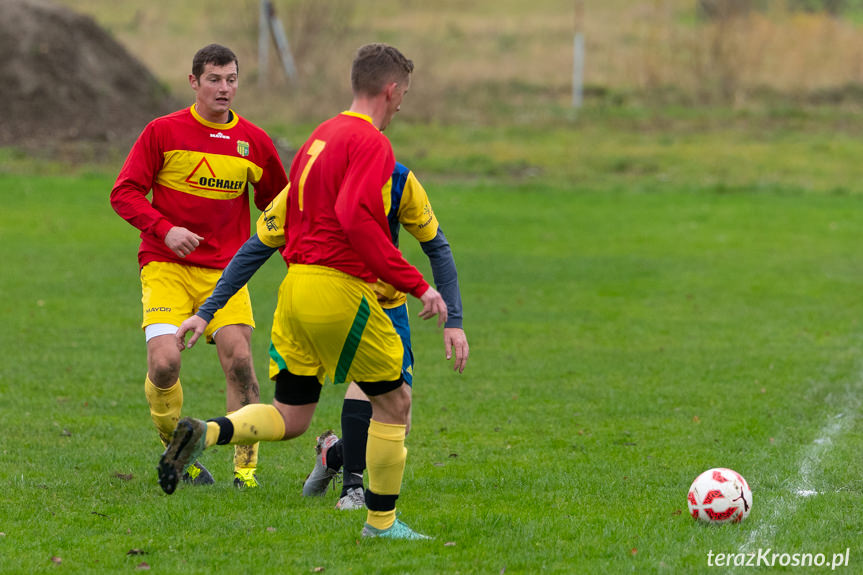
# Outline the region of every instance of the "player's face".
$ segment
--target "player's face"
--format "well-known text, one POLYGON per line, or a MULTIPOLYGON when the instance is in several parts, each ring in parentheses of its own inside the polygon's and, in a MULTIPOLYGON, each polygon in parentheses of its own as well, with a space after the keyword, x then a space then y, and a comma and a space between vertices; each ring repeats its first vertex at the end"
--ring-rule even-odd
POLYGON ((397 83, 391 84, 391 88, 388 88, 387 92, 389 97, 388 102, 388 110, 381 127, 381 131, 386 129, 396 112, 400 111, 400 106, 405 95, 408 91, 410 86, 410 77, 405 83, 397 83))
POLYGON ((190 74, 190 83, 196 94, 196 110, 204 119, 216 123, 227 123, 228 114, 238 86, 238 73, 236 63, 232 62, 224 66, 217 66, 211 63, 205 65, 204 70, 199 79, 190 74))

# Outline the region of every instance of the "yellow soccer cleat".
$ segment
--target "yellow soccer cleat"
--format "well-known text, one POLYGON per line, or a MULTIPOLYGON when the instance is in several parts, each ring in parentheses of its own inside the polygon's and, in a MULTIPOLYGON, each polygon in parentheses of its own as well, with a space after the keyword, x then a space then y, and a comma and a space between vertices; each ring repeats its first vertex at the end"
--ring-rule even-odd
POLYGON ((210 485, 215 483, 213 476, 200 462, 196 461, 187 468, 182 478, 182 482, 196 486, 206 485, 210 485))
POLYGON ((238 488, 254 488, 259 487, 259 483, 256 477, 256 468, 243 468, 235 470, 234 475, 234 486, 238 488))

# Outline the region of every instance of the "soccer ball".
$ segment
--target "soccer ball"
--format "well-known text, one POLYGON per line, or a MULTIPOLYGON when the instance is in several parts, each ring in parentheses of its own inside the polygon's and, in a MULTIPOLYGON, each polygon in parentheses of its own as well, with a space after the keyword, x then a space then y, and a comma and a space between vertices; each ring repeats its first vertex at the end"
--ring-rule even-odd
POLYGON ((746 481, 739 473, 727 468, 714 468, 706 471, 699 475, 693 482, 688 493, 688 509, 694 519, 716 524, 729 523, 738 523, 747 517, 751 509, 753 500, 751 491, 746 481))

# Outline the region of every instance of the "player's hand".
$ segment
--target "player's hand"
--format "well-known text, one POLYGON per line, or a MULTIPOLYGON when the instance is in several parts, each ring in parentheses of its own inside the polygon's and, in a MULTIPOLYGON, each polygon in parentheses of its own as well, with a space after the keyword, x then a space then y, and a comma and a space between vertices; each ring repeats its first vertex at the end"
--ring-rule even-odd
POLYGON ((418 314, 421 319, 429 319, 437 315, 438 317, 438 327, 444 326, 447 318, 447 307, 442 297, 438 291, 429 286, 428 290, 419 298, 423 305, 423 309, 418 314))
POLYGON ((180 351, 191 348, 203 334, 208 322, 199 316, 194 315, 183 321, 175 335, 177 346, 180 351), (192 332, 191 338, 189 339, 188 344, 185 341, 185 337, 188 332, 192 332))
POLYGON ((164 242, 168 248, 172 250, 179 257, 184 258, 195 250, 204 238, 185 228, 178 226, 174 226, 168 232, 165 237, 164 242))
POLYGON ((463 373, 469 354, 469 346, 463 329, 459 328, 444 328, 444 339, 446 358, 449 361, 455 354, 455 360, 452 368, 459 373, 463 373))

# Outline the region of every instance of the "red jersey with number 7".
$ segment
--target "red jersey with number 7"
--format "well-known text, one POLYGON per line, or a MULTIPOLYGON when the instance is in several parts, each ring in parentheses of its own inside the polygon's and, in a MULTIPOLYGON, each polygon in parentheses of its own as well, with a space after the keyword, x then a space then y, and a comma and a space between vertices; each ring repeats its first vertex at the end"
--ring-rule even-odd
POLYGON ((286 247, 283 252, 286 262, 330 267, 372 283, 379 278, 401 290, 419 298, 429 287, 419 271, 406 261, 391 241, 387 217, 389 208, 391 179, 395 161, 390 143, 366 115, 344 112, 318 126, 294 158, 289 172, 290 190, 285 229, 286 247))

